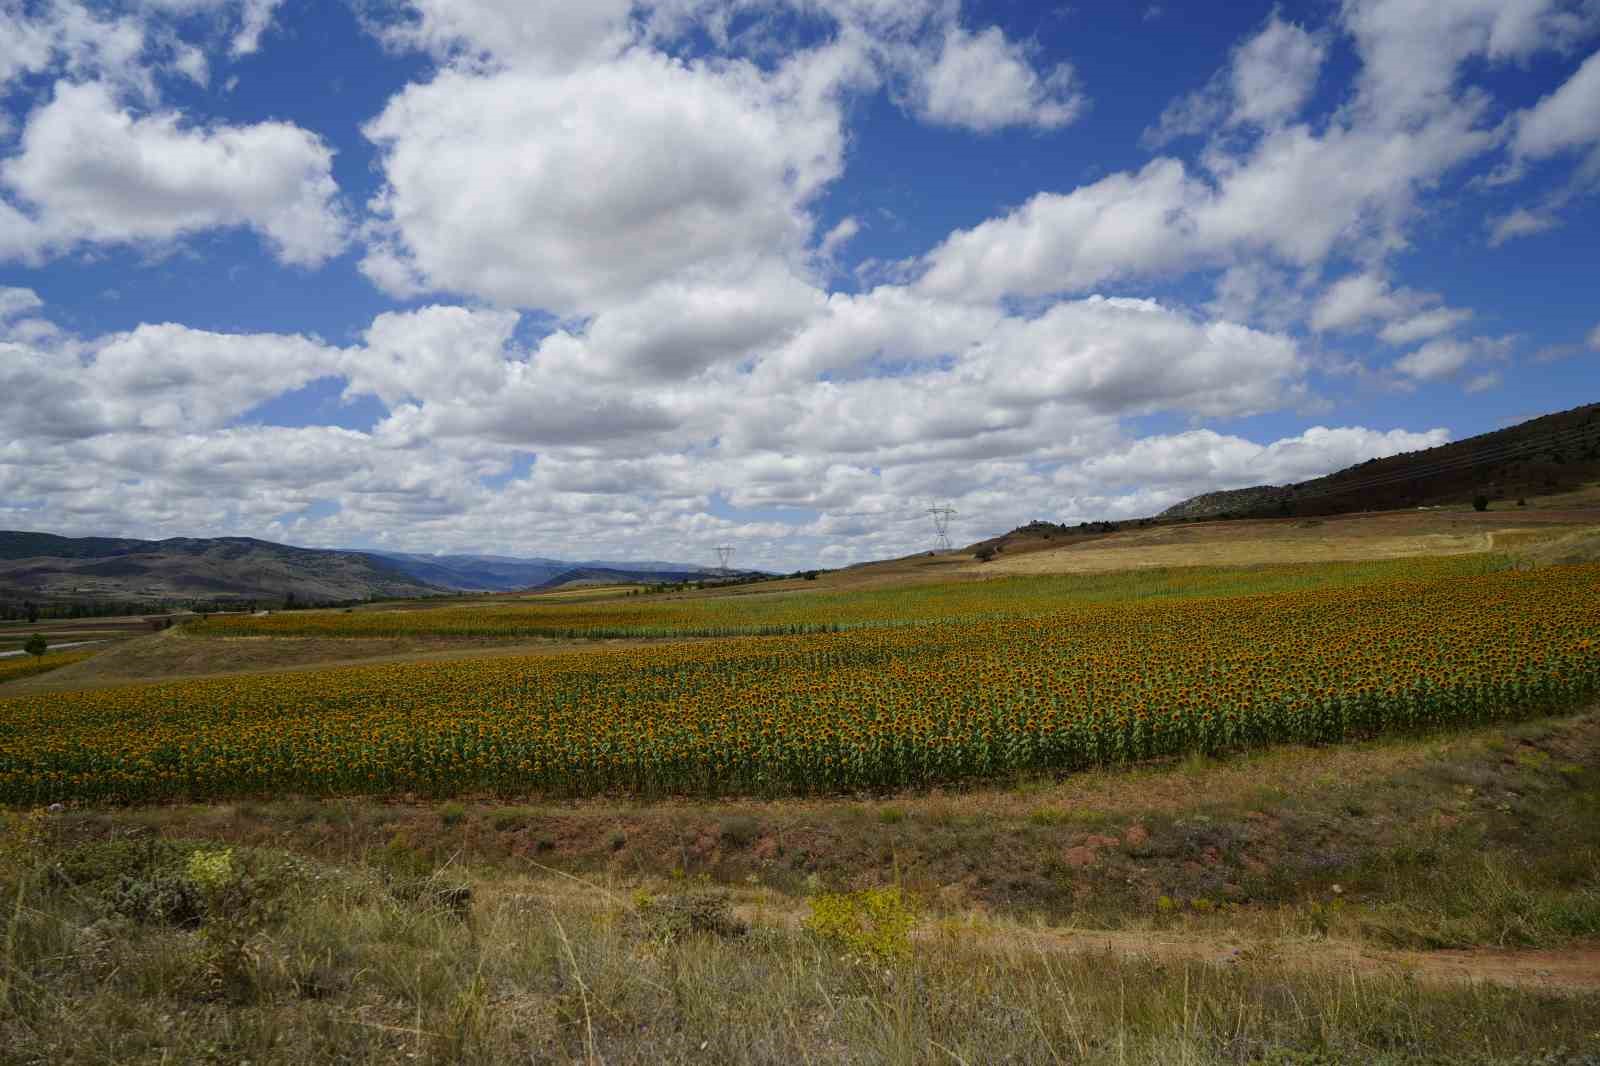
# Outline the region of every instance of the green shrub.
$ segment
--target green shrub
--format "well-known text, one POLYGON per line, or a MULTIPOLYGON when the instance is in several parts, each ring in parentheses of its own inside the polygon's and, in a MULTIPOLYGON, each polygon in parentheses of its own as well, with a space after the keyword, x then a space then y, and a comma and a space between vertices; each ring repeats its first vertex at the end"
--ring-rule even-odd
POLYGON ((850 893, 818 895, 810 900, 810 913, 804 922, 808 929, 853 960, 878 965, 902 961, 910 956, 910 933, 918 917, 918 908, 896 885, 850 893))
POLYGON ((724 819, 721 824, 720 833, 722 839, 737 847, 747 847, 761 837, 761 824, 756 818, 746 815, 735 815, 724 819))
POLYGON ((121 879, 106 897, 107 908, 116 916, 143 923, 189 928, 197 928, 205 917, 206 901, 199 887, 187 878, 169 873, 158 873, 143 877, 128 876, 121 879))
POLYGON ((533 809, 526 807, 508 807, 496 811, 493 817, 492 824, 497 831, 505 832, 518 830, 528 827, 535 819, 536 813, 533 809))

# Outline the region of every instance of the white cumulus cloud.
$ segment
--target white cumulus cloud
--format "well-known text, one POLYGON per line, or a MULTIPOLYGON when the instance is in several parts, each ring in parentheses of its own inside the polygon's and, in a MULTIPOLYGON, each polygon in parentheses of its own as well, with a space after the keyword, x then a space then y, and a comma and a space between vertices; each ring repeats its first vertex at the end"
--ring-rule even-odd
POLYGON ((1070 65, 1060 64, 1042 75, 1036 71, 1025 50, 995 26, 974 33, 957 26, 948 27, 934 62, 918 66, 913 75, 913 100, 917 113, 930 122, 988 132, 1010 126, 1027 125, 1049 130, 1073 123, 1087 104, 1070 65))
POLYGON ((339 251, 345 240, 345 224, 337 204, 337 187, 330 173, 332 152, 316 135, 286 122, 266 122, 249 125, 193 125, 173 110, 136 114, 124 107, 105 84, 59 82, 50 102, 32 114, 22 132, 19 152, 0 164, 0 184, 14 200, 14 207, 0 203, 0 256, 35 258, 86 243, 164 242, 215 227, 245 226, 261 234, 283 262, 315 266, 339 251))
POLYGON ((849 56, 830 48, 797 57, 770 75, 747 63, 685 63, 641 49, 570 74, 553 75, 518 69, 485 74, 452 69, 397 95, 366 131, 381 149, 386 186, 378 202, 382 237, 363 267, 377 282, 400 292, 441 290, 469 293, 507 305, 579 314, 629 300, 661 281, 727 280, 775 257, 801 259, 811 226, 805 203, 839 173, 844 140, 835 88, 853 67, 849 56))

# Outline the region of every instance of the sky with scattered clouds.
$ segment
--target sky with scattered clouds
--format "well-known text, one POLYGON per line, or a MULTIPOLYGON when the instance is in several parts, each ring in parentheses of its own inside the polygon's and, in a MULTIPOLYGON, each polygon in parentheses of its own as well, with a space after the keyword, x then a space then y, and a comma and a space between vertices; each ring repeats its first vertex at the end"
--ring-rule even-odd
POLYGON ((928 548, 934 502, 955 507, 954 539, 972 542, 1036 518, 1069 522, 1144 516, 1200 491, 1305 478, 1600 398, 1600 0, 1387 0, 1030 4, 1014 0, 119 0, 0 0, 0 527, 125 536, 248 535, 305 545, 712 562, 714 544, 736 545, 738 565, 775 569, 836 565, 928 548))

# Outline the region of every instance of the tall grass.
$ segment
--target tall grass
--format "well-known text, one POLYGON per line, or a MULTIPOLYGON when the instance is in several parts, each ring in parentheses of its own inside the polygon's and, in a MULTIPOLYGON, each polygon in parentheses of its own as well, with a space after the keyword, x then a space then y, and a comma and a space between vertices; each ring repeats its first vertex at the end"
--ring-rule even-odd
MULTIPOLYGON (((1233 965, 1169 963, 1041 950, 1036 944, 955 925, 914 941, 910 954, 865 965, 805 931, 757 920, 746 936, 693 932, 663 938, 619 892, 552 881, 476 881, 467 907, 439 905, 439 893, 402 891, 382 869, 329 867, 264 853, 234 856, 250 880, 207 896, 196 924, 172 924, 151 913, 128 917, 112 880, 80 856, 37 850, 30 870, 0 873, 8 949, 2 959, 7 1000, 0 1007, 0 1060, 10 1063, 170 1062, 507 1064, 532 1062, 629 1064, 978 1063, 1254 1064, 1579 1063, 1596 1048, 1600 997, 1481 985, 1438 985, 1397 977, 1245 960, 1233 965)), ((177 876, 136 862, 135 879, 177 876)), ((163 844, 178 870, 184 846, 163 844)))

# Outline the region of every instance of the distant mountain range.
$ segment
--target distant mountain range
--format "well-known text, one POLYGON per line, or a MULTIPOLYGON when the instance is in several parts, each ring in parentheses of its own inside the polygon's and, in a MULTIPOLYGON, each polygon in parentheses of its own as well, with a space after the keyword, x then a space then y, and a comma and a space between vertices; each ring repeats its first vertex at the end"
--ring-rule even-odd
POLYGON ((72 538, 37 532, 0 531, 0 599, 91 602, 96 601, 167 602, 239 600, 278 603, 290 598, 305 603, 438 595, 462 591, 508 591, 578 584, 681 581, 712 573, 711 568, 671 562, 566 561, 548 558, 523 559, 489 555, 433 555, 300 548, 249 538, 173 538, 159 541, 96 537, 72 538))
POLYGON ((453 590, 504 591, 568 583, 577 577, 562 579, 573 572, 596 570, 637 576, 618 580, 668 581, 708 572, 709 568, 692 565, 657 561, 629 562, 592 560, 568 561, 542 557, 522 558, 488 555, 436 555, 372 552, 374 556, 387 561, 414 579, 453 590))
POLYGON ((1590 404, 1434 448, 1368 461, 1320 478, 1284 486, 1263 485, 1203 494, 1163 511, 1161 518, 1243 517, 1280 514, 1319 515, 1471 502, 1479 494, 1494 502, 1571 491, 1600 479, 1600 404, 1590 404))

